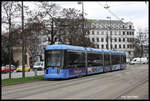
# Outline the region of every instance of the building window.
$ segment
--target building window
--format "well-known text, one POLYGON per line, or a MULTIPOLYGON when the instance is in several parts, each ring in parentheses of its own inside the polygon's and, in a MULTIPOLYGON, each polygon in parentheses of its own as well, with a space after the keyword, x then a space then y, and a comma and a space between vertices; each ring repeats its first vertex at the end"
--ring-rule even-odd
POLYGON ((130 45, 130 50, 132 47, 132 45, 130 45))
POLYGON ((104 40, 105 39, 101 38, 101 42, 104 42, 104 40))
POLYGON ((125 38, 123 38, 123 42, 125 42, 125 38))
POLYGON ((134 32, 132 32, 132 35, 134 35, 134 32))
POLYGON ((97 45, 97 48, 99 48, 99 45, 97 45))
POLYGON ((121 44, 120 43, 119 48, 121 48, 121 44))
POLYGON ((129 29, 133 28, 131 27, 133 26, 129 25, 129 29))
POLYGON ((92 31, 93 36, 94 35, 94 31, 92 31))
POLYGON ((127 42, 129 42, 129 38, 127 38, 127 42))
POLYGON ((101 34, 104 35, 104 32, 102 30, 101 34))
POLYGON ((106 45, 107 50, 108 49, 108 45, 106 45))
POLYGON ((123 30, 125 28, 124 24, 123 26, 123 30))
POLYGON ((117 50, 117 45, 115 43, 115 47, 117 50))
POLYGON ((125 32, 123 30, 123 35, 125 35, 125 32))
POLYGON ((102 49, 104 49, 104 45, 102 45, 102 49))
POLYGON ((93 37, 92 39, 93 43, 95 41, 93 37))
POLYGON ((123 45, 123 48, 125 48, 125 45, 123 45))
POLYGON ((127 45, 127 48, 129 48, 129 45, 127 45))
POLYGON ((117 38, 115 38, 115 42, 117 42, 117 38))
POLYGON ((97 42, 99 42, 99 38, 97 38, 97 42))
POLYGON ((119 42, 121 42, 121 38, 119 38, 119 42))
POLYGON ((127 35, 129 35, 129 32, 127 32, 127 35))

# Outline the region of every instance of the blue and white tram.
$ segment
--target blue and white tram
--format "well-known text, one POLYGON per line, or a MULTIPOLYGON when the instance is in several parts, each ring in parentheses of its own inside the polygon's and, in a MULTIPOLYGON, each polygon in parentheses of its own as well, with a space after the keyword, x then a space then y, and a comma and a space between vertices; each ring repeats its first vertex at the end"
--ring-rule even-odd
POLYGON ((56 44, 58 45, 47 45, 45 48, 45 59, 44 78, 47 79, 51 78, 58 79, 65 79, 78 76, 88 75, 98 73, 111 71, 115 70, 124 69, 126 66, 126 64, 124 60, 126 60, 125 57, 125 53, 123 52, 119 52, 107 50, 103 50, 91 48, 87 48, 76 46, 60 44, 56 44))

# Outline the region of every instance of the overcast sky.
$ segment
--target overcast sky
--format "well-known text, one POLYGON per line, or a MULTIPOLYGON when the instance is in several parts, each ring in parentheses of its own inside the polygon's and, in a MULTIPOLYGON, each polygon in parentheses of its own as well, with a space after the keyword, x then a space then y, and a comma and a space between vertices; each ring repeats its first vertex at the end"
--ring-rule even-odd
MULTIPOLYGON (((106 18, 107 16, 111 17, 112 20, 117 20, 117 18, 113 15, 115 15, 119 18, 124 18, 123 22, 128 22, 128 21, 132 22, 136 30, 139 28, 146 29, 144 28, 148 28, 148 23, 149 21, 148 16, 148 12, 149 2, 145 3, 145 1, 141 1, 139 2, 135 1, 129 2, 121 2, 123 1, 117 2, 104 1, 100 2, 96 1, 95 2, 91 1, 84 1, 84 12, 88 14, 84 16, 86 17, 84 18, 93 19, 106 19, 104 20, 108 19, 106 18), (103 7, 107 5, 110 6, 109 10, 106 9, 103 7), (111 14, 109 11, 110 11, 114 14, 111 14)), ((73 1, 67 2, 69 1, 60 2, 56 1, 58 2, 53 2, 51 3, 55 3, 59 5, 63 8, 75 8, 82 11, 82 5, 77 3, 77 1, 73 1)), ((33 5, 37 2, 32 2, 28 1, 30 2, 24 2, 24 5, 29 5, 30 9, 39 9, 34 7, 37 7, 33 5)))
MULTIPOLYGON (((114 2, 106 1, 100 2, 96 1, 96 2, 85 1, 84 4, 84 12, 88 14, 88 15, 84 16, 87 18, 94 19, 108 19, 106 18, 107 16, 111 17, 112 20, 117 20, 117 18, 113 15, 114 13, 118 18, 124 18, 125 23, 126 22, 131 21, 134 25, 136 30, 138 27, 143 29, 147 27, 148 27, 148 8, 149 4, 141 1, 142 2, 135 2, 137 1, 129 2, 114 2), (109 10, 105 9, 104 6, 106 6, 106 5, 110 6, 109 10), (110 11, 113 13, 112 15, 109 11, 110 11)), ((64 8, 75 8, 81 10, 82 10, 82 5, 80 5, 76 2, 53 2, 58 4, 64 8)))

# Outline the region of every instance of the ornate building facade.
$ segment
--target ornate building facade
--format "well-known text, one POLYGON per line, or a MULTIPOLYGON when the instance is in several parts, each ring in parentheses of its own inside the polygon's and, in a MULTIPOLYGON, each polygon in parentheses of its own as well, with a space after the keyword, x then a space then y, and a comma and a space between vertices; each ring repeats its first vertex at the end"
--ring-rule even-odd
POLYGON ((130 59, 134 57, 134 46, 133 41, 134 43, 134 38, 135 30, 132 22, 125 22, 118 20, 99 20, 93 21, 95 20, 89 20, 92 24, 92 29, 89 34, 89 36, 90 40, 96 44, 97 46, 97 48, 102 49, 114 50, 121 51, 125 51, 126 53, 126 57, 130 59))

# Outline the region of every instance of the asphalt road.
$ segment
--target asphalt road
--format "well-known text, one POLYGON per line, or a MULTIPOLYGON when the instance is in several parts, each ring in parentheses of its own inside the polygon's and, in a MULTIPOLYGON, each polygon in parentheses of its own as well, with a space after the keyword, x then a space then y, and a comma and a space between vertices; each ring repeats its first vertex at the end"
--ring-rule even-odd
POLYGON ((48 80, 38 81, 27 83, 14 85, 8 86, 3 86, 2 89, 2 99, 149 99, 148 90, 148 67, 150 67, 146 64, 144 65, 128 65, 128 67, 124 70, 111 72, 88 76, 66 80, 48 80))

